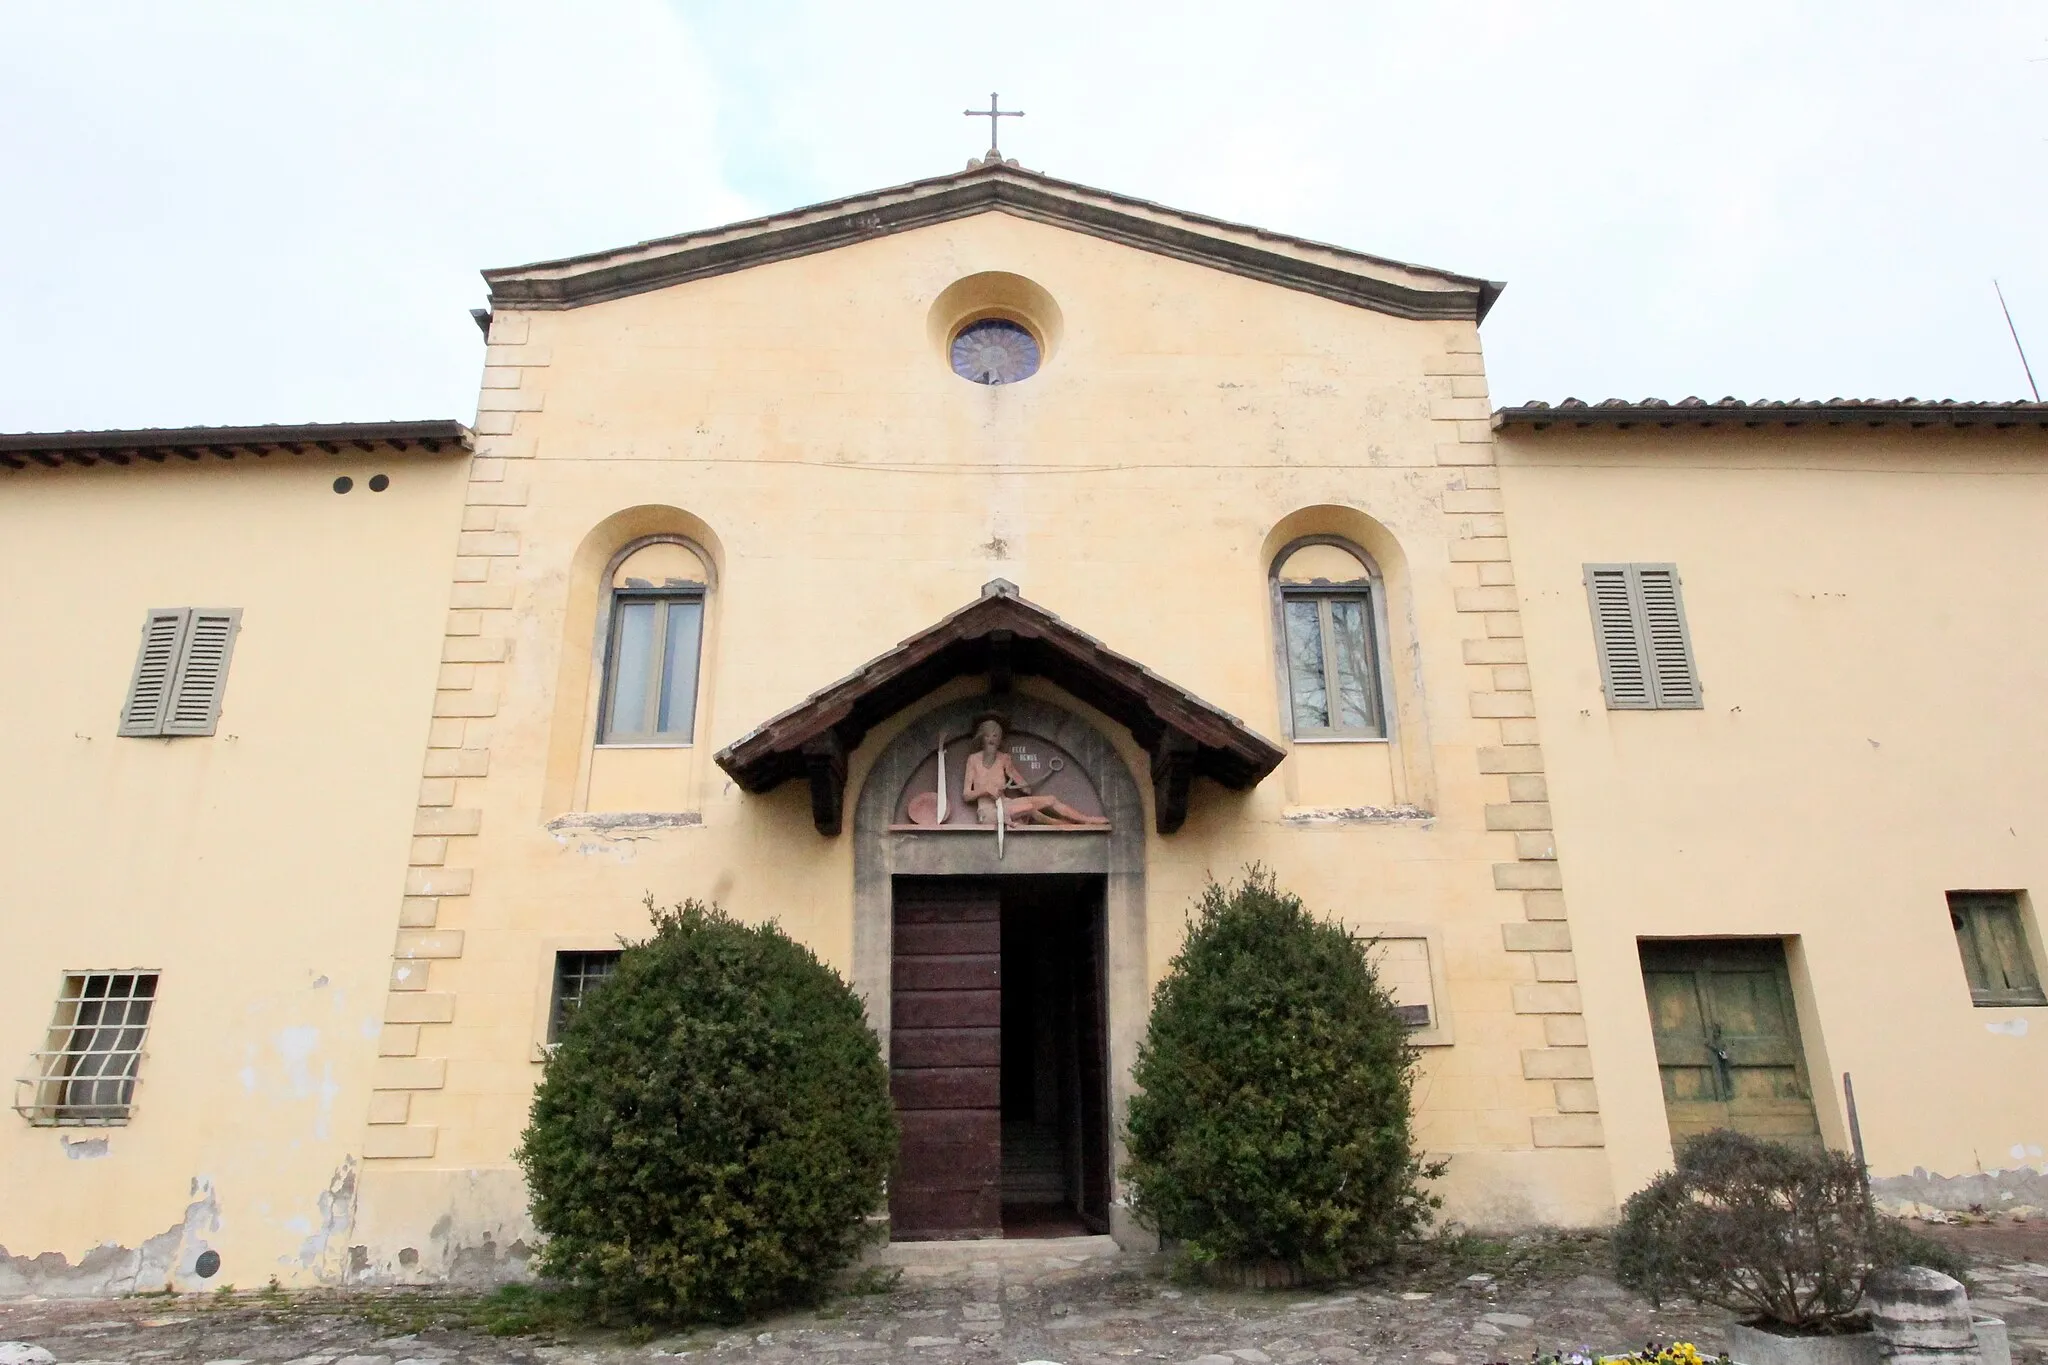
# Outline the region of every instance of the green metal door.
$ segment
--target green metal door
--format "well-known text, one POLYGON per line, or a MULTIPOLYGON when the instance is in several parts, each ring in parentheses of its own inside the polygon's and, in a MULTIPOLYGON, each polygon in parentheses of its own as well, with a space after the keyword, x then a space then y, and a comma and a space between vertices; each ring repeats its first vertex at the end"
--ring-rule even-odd
POLYGON ((1668 1122, 1673 1140, 1721 1127, 1796 1146, 1819 1148, 1822 1142, 1803 1054, 1781 940, 1695 940, 1640 943, 1639 948, 1668 1122))

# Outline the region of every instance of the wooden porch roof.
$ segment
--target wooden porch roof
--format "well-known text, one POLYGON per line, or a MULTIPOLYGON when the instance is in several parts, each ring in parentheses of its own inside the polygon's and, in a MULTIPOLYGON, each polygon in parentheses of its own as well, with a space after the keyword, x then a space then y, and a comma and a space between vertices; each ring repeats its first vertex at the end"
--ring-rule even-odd
POLYGON ((984 587, 980 598, 761 725, 716 754, 716 762, 747 791, 760 794, 800 775, 810 781, 814 822, 821 833, 836 836, 842 824, 846 759, 873 727, 960 675, 985 674, 994 692, 1005 692, 1018 674, 1041 676, 1125 726, 1150 756, 1158 832, 1171 833, 1184 823, 1192 779, 1199 774, 1237 791, 1256 785, 1280 763, 1284 751, 1235 718, 1064 622, 1059 616, 1021 597, 1015 585, 998 578, 984 587))

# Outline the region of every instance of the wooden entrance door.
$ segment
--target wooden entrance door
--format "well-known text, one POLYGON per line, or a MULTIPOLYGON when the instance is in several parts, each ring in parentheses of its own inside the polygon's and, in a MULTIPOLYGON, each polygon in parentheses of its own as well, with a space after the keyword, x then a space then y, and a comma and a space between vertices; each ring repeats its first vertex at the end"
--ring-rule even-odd
POLYGON ((891 1052, 892 1089, 902 1133, 898 1159, 890 1185, 891 1237, 898 1240, 1001 1237, 1001 911, 998 884, 990 878, 898 878, 894 884, 891 1052))
POLYGON ((1718 1128, 1731 1128, 1752 1136, 1814 1149, 1823 1145, 1804 1060, 1782 942, 1775 940, 1698 940, 1641 943, 1640 954, 1668 1120, 1673 1140, 1718 1128))

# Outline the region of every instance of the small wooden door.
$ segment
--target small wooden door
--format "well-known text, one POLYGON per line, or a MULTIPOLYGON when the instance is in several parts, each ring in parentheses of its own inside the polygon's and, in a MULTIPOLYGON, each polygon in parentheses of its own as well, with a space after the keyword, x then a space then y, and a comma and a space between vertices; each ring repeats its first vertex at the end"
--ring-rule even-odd
POLYGON ((990 879, 902 878, 894 887, 891 1055, 892 1089, 902 1133, 898 1159, 890 1186, 891 1237, 896 1240, 1001 1237, 1001 917, 998 885, 990 879))
POLYGON ((1818 1148, 1822 1142, 1802 1050, 1782 942, 1775 940, 1697 940, 1641 943, 1640 954, 1669 1126, 1674 1140, 1719 1127, 1796 1146, 1818 1148))

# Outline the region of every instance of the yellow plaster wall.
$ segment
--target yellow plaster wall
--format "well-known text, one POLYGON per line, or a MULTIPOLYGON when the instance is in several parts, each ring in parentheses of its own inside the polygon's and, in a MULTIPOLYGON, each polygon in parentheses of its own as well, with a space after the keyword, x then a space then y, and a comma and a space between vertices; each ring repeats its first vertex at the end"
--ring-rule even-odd
POLYGON ((0 473, 0 624, 9 643, 0 699, 0 1042, 11 1077, 29 1071, 66 969, 157 968, 162 974, 130 1124, 104 1129, 36 1127, 9 1110, 0 1119, 0 1292, 60 1293, 335 1279, 341 1271, 384 1002, 393 909, 408 843, 466 460, 384 450, 335 458, 282 456, 0 473), (216 736, 121 739, 114 734, 148 607, 233 605, 243 609, 216 736), (221 1272, 207 1283, 189 1273, 206 1248, 222 1254, 221 1272), (351 494, 330 490, 337 474, 353 476, 351 494), (387 492, 367 489, 374 473, 392 476, 387 492))
POLYGON ((1523 601, 1545 765, 1554 797, 1574 948, 1591 989, 1584 1004, 1617 1192, 1626 1194, 1669 1163, 1670 1151, 1636 949, 1637 936, 1750 935, 1794 938, 1791 966, 1824 1135, 1846 1145, 1841 1072, 1851 1072, 1870 1162, 1877 1176, 1963 1176, 2042 1167, 2048 1129, 2048 1009, 1973 1008, 1944 901, 1948 889, 2048 888, 2048 732, 2038 715, 2048 673, 2039 591, 2048 571, 2048 444, 2038 432, 1880 430, 1514 434, 1503 439, 1501 472, 1523 601), (1608 712, 1602 698, 1581 566, 1600 561, 1676 562, 1704 691, 1703 711, 1608 712))
MULTIPOLYGON (((1393 743, 1319 746, 1246 795, 1199 783, 1185 829, 1148 840, 1149 946, 1155 977, 1179 943, 1185 909, 1205 880, 1262 859, 1315 906, 1355 922, 1441 925, 1458 1043, 1429 1053, 1419 1094, 1423 1140, 1451 1155, 1451 1215, 1485 1223, 1597 1220, 1612 1206, 1597 1114, 1583 1101, 1584 1039, 1563 931, 1492 451, 1476 329, 1469 324, 1405 321, 994 213, 573 310, 497 315, 478 419, 480 436, 419 819, 452 835, 410 869, 390 1008, 423 1023, 379 1083, 358 1232, 369 1279, 424 1279, 522 1252, 525 1228, 509 1159, 531 1095, 551 953, 643 930, 642 898, 714 897, 744 917, 776 918, 844 970, 852 953, 853 837, 816 834, 802 783, 747 797, 708 760, 711 751, 962 605, 994 577, 1270 735, 1282 733, 1268 570, 1275 550, 1302 533, 1340 532, 1362 541, 1387 578, 1393 743), (634 536, 667 531, 705 547, 713 573, 695 749, 604 788, 587 784, 595 595, 604 563, 634 536), (1059 349, 1035 379, 992 389, 952 376, 928 314, 950 284, 981 271, 1014 272, 1051 294, 1062 314, 1059 349), (646 819, 621 824, 616 794, 628 790, 646 819), (435 1229, 459 1189, 465 1214, 435 1229)), ((852 755, 847 804, 891 732, 883 726, 852 755)), ((1145 789, 1144 757, 1111 729, 1145 789)))

